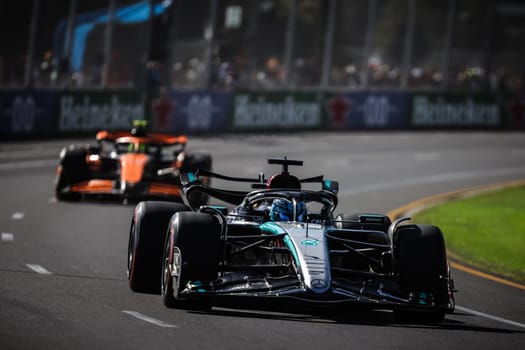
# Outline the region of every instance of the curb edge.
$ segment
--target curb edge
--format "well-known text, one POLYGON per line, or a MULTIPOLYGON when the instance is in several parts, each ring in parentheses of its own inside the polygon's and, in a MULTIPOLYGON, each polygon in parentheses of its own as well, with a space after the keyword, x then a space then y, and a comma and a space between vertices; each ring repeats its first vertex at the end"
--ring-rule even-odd
MULTIPOLYGON (((461 199, 496 190, 521 186, 525 186, 525 179, 521 180, 514 180, 501 183, 485 185, 462 189, 425 197, 408 203, 390 211, 386 214, 393 220, 403 216, 410 216, 430 207, 456 199, 461 199)), ((520 289, 525 290, 525 285, 503 278, 494 275, 465 265, 458 261, 451 261, 451 266, 454 268, 470 274, 502 284, 520 289)), ((461 260, 457 258, 453 260, 461 260)))

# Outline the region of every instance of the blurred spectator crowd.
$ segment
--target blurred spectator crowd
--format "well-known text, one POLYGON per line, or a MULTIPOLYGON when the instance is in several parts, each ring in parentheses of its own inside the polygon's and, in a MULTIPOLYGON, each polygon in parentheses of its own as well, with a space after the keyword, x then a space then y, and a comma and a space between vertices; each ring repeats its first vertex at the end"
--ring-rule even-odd
MULTIPOLYGON (((46 48, 36 51, 33 64, 28 66, 26 55, 17 52, 0 55, 0 87, 17 87, 28 85, 38 88, 86 88, 99 87, 122 88, 155 88, 161 86, 184 89, 208 88, 225 90, 238 89, 280 89, 291 88, 318 89, 321 85, 324 63, 325 32, 328 2, 320 0, 289 1, 267 0, 228 1, 218 0, 214 37, 210 37, 205 15, 200 23, 193 15, 174 15, 174 23, 181 21, 179 27, 165 25, 161 36, 166 54, 151 56, 151 45, 145 35, 144 22, 122 33, 115 32, 110 60, 103 56, 104 24, 87 43, 82 68, 74 72, 63 57, 56 57, 52 49, 46 48), (228 12, 236 14, 235 21, 227 17, 228 12), (296 18, 291 31, 289 18, 296 18), (28 75, 25 69, 32 67, 28 75)), ((338 1, 326 89, 410 89, 512 94, 523 93, 524 79, 525 6, 518 5, 523 14, 517 16, 498 0, 466 0, 458 3, 454 13, 455 24, 448 65, 444 66, 444 26, 448 17, 447 6, 451 1, 418 1, 411 59, 404 73, 402 55, 407 35, 405 30, 409 0, 359 1, 338 1), (371 2, 376 4, 375 30, 372 35, 369 58, 364 59, 367 18, 371 2), (486 39, 487 30, 493 32, 491 40, 486 39), (491 28, 485 25, 491 13, 491 28)), ((195 10, 195 14, 208 11, 211 5, 204 2, 195 5, 190 1, 178 1, 173 13, 195 10)))

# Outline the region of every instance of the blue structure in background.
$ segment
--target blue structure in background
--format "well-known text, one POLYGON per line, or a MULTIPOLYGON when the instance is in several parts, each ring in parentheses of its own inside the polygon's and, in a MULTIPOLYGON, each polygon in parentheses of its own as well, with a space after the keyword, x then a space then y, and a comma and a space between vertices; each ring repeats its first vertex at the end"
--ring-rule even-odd
MULTIPOLYGON (((69 58, 70 69, 73 71, 79 71, 82 67, 85 48, 88 36, 97 24, 103 24, 109 21, 108 9, 105 9, 76 15, 75 20, 74 38, 71 51, 71 55, 69 58)), ((150 16, 150 5, 149 1, 140 1, 140 2, 120 8, 115 11, 115 23, 128 24, 134 24, 144 22, 148 20, 150 16)), ((62 21, 56 26, 54 37, 54 50, 60 58, 62 50, 67 38, 67 19, 62 21)), ((158 16, 164 13, 171 4, 171 0, 167 0, 154 6, 154 16, 158 16)))

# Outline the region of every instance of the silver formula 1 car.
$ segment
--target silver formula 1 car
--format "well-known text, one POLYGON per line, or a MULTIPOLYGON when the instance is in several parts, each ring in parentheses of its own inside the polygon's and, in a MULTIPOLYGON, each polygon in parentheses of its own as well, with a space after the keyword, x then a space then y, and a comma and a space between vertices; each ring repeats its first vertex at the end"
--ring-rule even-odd
POLYGON ((188 198, 195 190, 234 206, 207 206, 193 207, 186 199, 185 204, 150 201, 139 203, 135 209, 129 237, 127 270, 130 288, 136 292, 161 294, 166 307, 205 310, 217 306, 265 309, 286 306, 306 313, 358 305, 379 309, 391 309, 399 319, 421 322, 439 322, 454 309, 453 287, 443 236, 439 228, 431 225, 407 224, 408 217, 392 222, 386 215, 363 213, 333 215, 338 202, 338 183, 319 176, 300 180, 288 171, 288 166, 300 166, 302 161, 283 159, 269 159, 269 163, 282 165, 282 172, 266 179, 262 172, 255 180, 221 175, 204 170, 183 175, 182 199, 188 198), (214 188, 202 184, 200 176, 231 181, 252 183, 250 192, 237 191, 214 188), (306 190, 304 186, 321 187, 316 190, 306 190))

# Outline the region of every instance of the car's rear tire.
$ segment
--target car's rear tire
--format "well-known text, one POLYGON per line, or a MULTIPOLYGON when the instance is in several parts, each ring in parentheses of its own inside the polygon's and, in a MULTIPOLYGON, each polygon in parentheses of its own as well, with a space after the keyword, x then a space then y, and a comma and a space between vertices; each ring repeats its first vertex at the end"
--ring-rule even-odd
POLYGON ((209 310, 212 306, 211 302, 202 300, 198 301, 186 300, 180 297, 180 293, 189 281, 209 281, 217 279, 221 247, 221 227, 218 220, 211 214, 190 212, 192 213, 179 212, 171 218, 164 248, 162 283, 162 293, 164 305, 170 308, 180 308, 196 310, 209 310), (169 270, 169 265, 177 267, 177 276, 172 276, 169 270))
POLYGON ((407 293, 422 293, 426 296, 432 295, 433 302, 443 309, 428 311, 419 311, 400 309, 394 311, 395 317, 402 321, 425 323, 436 323, 442 321, 445 315, 445 305, 448 299, 447 284, 448 270, 445 244, 442 232, 438 227, 430 225, 404 225, 399 227, 394 236, 394 251, 396 262, 396 269, 398 273, 401 290, 407 293))
POLYGON ((168 225, 171 217, 177 212, 188 211, 188 207, 182 204, 178 203, 155 201, 146 201, 138 203, 135 209, 131 225, 128 246, 128 254, 127 273, 130 288, 135 292, 155 294, 160 294, 161 288, 162 263, 163 249, 168 225))

